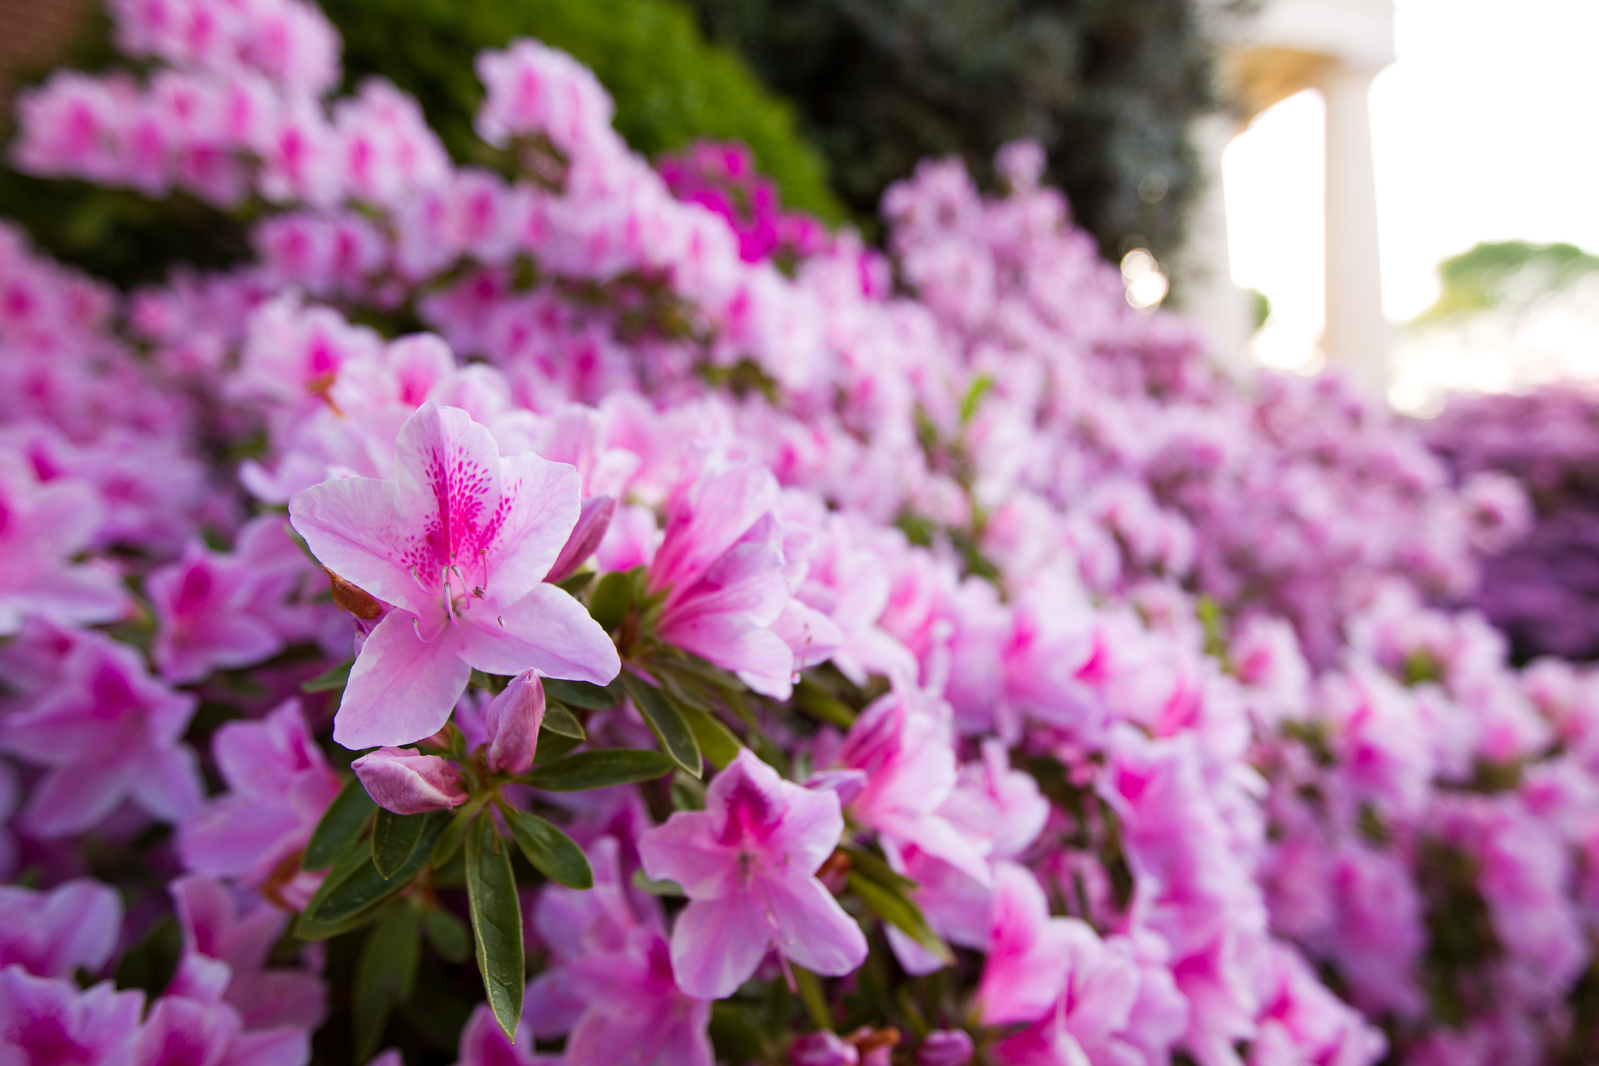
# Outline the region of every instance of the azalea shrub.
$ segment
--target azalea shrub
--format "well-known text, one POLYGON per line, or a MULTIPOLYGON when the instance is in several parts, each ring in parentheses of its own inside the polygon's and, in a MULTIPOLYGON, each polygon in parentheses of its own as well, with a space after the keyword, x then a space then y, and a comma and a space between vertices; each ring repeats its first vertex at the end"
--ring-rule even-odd
POLYGON ((1426 606, 1469 593, 1483 558, 1526 530, 1528 499, 1503 475, 1456 480, 1413 432, 1326 379, 1226 375, 1181 320, 1134 310, 1025 142, 1000 152, 1003 194, 983 197, 958 161, 926 162, 885 196, 885 251, 787 215, 735 147, 708 145, 652 169, 613 133, 610 99, 580 63, 531 39, 479 55, 479 136, 515 164, 514 177, 452 164, 411 99, 379 79, 337 97, 339 41, 322 15, 299 0, 113 0, 122 72, 59 72, 19 99, 14 162, 35 175, 208 203, 248 231, 254 258, 227 271, 188 267, 126 294, 46 259, 9 226, 0 230, 0 869, 0 1045, 6 1062, 214 1066, 791 1063, 798 1066, 1437 1064, 1591 1062, 1599 1023, 1599 677, 1559 659, 1512 669, 1503 637, 1480 617, 1426 606))

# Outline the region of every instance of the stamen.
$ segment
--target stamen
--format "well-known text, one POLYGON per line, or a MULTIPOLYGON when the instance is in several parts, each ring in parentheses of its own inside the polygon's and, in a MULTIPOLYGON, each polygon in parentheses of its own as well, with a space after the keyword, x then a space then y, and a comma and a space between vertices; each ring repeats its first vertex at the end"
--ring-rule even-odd
POLYGON ((417 638, 425 644, 430 644, 437 639, 437 634, 432 639, 423 637, 420 630, 420 621, 418 617, 414 616, 412 618, 413 628, 416 634, 417 638))
POLYGON ((488 574, 487 547, 479 549, 482 564, 483 574, 482 588, 486 589, 489 583, 488 574))
POLYGON ((497 615, 496 619, 500 627, 503 629, 504 627, 503 617, 497 615))
POLYGON ((441 578, 444 592, 444 600, 447 617, 452 625, 456 622, 455 612, 453 605, 453 591, 450 584, 449 577, 450 567, 446 566, 442 570, 441 578))

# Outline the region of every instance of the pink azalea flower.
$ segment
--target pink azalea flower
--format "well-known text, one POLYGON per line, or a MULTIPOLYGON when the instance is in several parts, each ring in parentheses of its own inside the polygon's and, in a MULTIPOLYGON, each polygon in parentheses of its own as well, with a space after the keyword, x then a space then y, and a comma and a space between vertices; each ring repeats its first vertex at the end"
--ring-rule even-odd
POLYGON ((565 1059, 560 1055, 544 1055, 535 1052, 533 1035, 525 1019, 519 1029, 514 1043, 503 1034, 487 1003, 482 1003, 475 1009, 461 1035, 456 1066, 563 1066, 565 1059))
POLYGON ((485 716, 487 743, 487 766, 490 771, 521 774, 531 767, 536 754, 538 735, 546 710, 546 701, 543 687, 536 673, 529 671, 519 675, 490 703, 485 716))
POLYGON ((19 966, 0 968, 0 1061, 38 1066, 72 1063, 84 1066, 129 1066, 143 1007, 143 994, 136 991, 116 992, 108 980, 83 991, 69 979, 34 977, 19 966))
POLYGON ((221 999, 237 1010, 246 1029, 263 1029, 287 1026, 311 1030, 321 1024, 326 1012, 323 983, 317 975, 296 969, 268 968, 268 959, 290 919, 290 913, 262 901, 244 902, 246 894, 203 877, 187 876, 174 881, 170 887, 183 936, 184 954, 167 994, 206 1000, 221 999))
POLYGON ((1030 870, 1013 863, 1001 863, 995 869, 989 950, 975 998, 985 1026, 1034 1021, 1042 1017, 1065 988, 1070 946, 1081 923, 1071 919, 1051 918, 1045 894, 1030 870))
POLYGON ((733 671, 753 690, 780 700, 789 697, 795 665, 795 653, 773 627, 792 597, 784 572, 783 532, 773 511, 778 501, 778 485, 766 468, 747 464, 703 476, 679 488, 668 503, 664 537, 649 568, 648 591, 666 595, 656 632, 659 638, 733 671))
POLYGON ((146 672, 137 650, 91 631, 76 633, 61 663, 60 681, 45 688, 22 709, 0 721, 0 749, 50 768, 30 799, 25 817, 35 833, 49 838, 87 831, 130 797, 152 816, 175 822, 198 810, 204 799, 195 753, 180 741, 198 702, 193 695, 175 692, 146 672))
POLYGON ((837 761, 841 767, 865 772, 866 787, 847 804, 853 820, 876 830, 895 845, 911 845, 950 864, 980 884, 989 884, 990 871, 986 856, 991 847, 979 837, 968 835, 940 813, 940 808, 953 794, 958 778, 949 708, 942 700, 907 689, 881 697, 857 719, 846 736, 837 761))
POLYGON ((210 551, 197 541, 189 544, 181 559, 151 572, 145 585, 159 624, 153 654, 162 674, 178 684, 200 681, 215 668, 236 668, 262 661, 279 652, 284 644, 272 626, 249 610, 256 593, 256 573, 248 564, 210 551))
POLYGON ((0 966, 18 965, 39 977, 71 977, 79 967, 96 974, 106 964, 116 946, 122 918, 122 901, 114 889, 89 879, 67 881, 47 893, 16 886, 0 886, 0 966))
POLYGON ((117 574, 103 563, 72 564, 68 561, 90 546, 106 519, 106 510, 98 493, 86 482, 65 477, 41 483, 29 461, 22 455, 8 448, 0 451, 0 554, 7 562, 0 570, 0 637, 16 633, 28 613, 41 613, 79 624, 110 622, 127 613, 128 599, 117 574))
POLYGON ((474 669, 505 675, 536 668, 542 675, 607 684, 621 667, 614 645, 578 602, 543 580, 578 520, 579 506, 577 472, 529 453, 502 458, 491 434, 464 411, 426 403, 402 427, 396 449, 394 482, 357 477, 328 481, 298 494, 290 503, 291 520, 319 560, 337 575, 396 607, 374 630, 361 649, 335 721, 335 740, 352 749, 414 742, 442 728, 474 669))
MULTIPOLYGON (((330 768, 305 722, 298 699, 288 700, 261 720, 226 723, 212 739, 212 754, 229 790, 179 825, 178 846, 187 869, 206 876, 236 879, 247 885, 262 885, 303 850, 322 815, 343 786, 339 776, 330 768)), ((295 872, 278 890, 285 900, 302 906, 320 882, 319 876, 295 872)))
POLYGON ((715 999, 729 996, 754 973, 769 948, 818 974, 844 975, 864 961, 868 946, 860 929, 814 875, 839 842, 844 826, 835 793, 809 791, 784 780, 746 748, 709 786, 705 811, 675 813, 665 824, 643 834, 638 845, 647 876, 679 882, 691 901, 678 919, 672 935, 671 959, 678 986, 696 998, 715 999))
POLYGON ((132 1066, 192 1066, 197 1062, 212 1066, 302 1066, 310 1060, 310 1033, 302 1028, 286 1027, 260 1031, 245 1031, 237 1011, 226 1004, 164 995, 152 1007, 135 1043, 132 1066))
POLYGON ((351 767, 375 803, 394 813, 408 815, 449 808, 465 802, 469 797, 462 789, 461 775, 453 764, 438 756, 421 754, 417 749, 382 747, 354 761, 351 767))

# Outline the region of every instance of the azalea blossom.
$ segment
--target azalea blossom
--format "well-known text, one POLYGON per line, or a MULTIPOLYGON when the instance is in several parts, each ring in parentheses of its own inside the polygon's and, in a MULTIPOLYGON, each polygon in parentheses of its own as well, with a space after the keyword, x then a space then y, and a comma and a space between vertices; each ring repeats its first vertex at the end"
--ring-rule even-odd
POLYGON ((576 525, 579 511, 577 472, 527 452, 502 459, 492 435, 464 411, 425 403, 402 427, 396 449, 393 481, 351 477, 329 481, 298 494, 290 503, 291 521, 318 559, 334 574, 397 608, 381 621, 362 646, 335 718, 335 740, 349 748, 402 745, 430 735, 443 726, 474 669, 504 675, 537 668, 542 675, 606 684, 621 668, 614 646, 578 602, 543 579, 576 525))
POLYGON ((839 976, 856 968, 866 955, 865 935, 814 875, 838 843, 844 824, 835 793, 813 792, 783 780, 747 748, 710 784, 704 811, 679 812, 639 839, 640 856, 648 877, 677 881, 692 901, 675 922, 670 957, 678 986, 690 995, 707 1000, 727 997, 751 976, 769 949, 816 973, 839 976))

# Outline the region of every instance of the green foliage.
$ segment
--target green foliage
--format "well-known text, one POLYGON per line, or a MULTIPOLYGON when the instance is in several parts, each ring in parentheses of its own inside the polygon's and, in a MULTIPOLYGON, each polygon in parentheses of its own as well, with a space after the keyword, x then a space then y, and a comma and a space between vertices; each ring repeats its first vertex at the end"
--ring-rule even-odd
POLYGON ((1444 261, 1437 269, 1443 289, 1437 301, 1415 320, 1416 325, 1463 319, 1490 310, 1523 308, 1545 295, 1562 290, 1586 275, 1599 270, 1599 259, 1570 244, 1536 245, 1521 241, 1480 243, 1469 251, 1444 261))
POLYGON ((836 190, 859 219, 871 218, 884 189, 928 156, 961 155, 981 180, 990 176, 993 152, 1008 139, 1037 137, 1049 153, 1048 180, 1065 188, 1080 222, 1094 234, 1107 254, 1118 258, 1126 241, 1139 235, 1158 256, 1174 250, 1181 241, 1184 213, 1199 180, 1187 134, 1190 121, 1211 104, 1211 58, 1195 0, 688 0, 713 38, 737 46, 766 83, 802 107, 802 130, 826 155, 836 190))
POLYGON ((471 161, 479 150, 471 121, 483 94, 471 62, 480 49, 503 46, 516 36, 531 36, 566 51, 591 68, 616 100, 616 128, 633 148, 649 156, 680 148, 697 139, 736 139, 749 145, 761 170, 775 179, 787 205, 834 220, 842 213, 827 187, 820 155, 798 138, 789 106, 764 89, 735 54, 706 44, 689 14, 669 0, 322 0, 322 6, 344 37, 344 64, 350 85, 369 74, 382 74, 417 97, 432 125, 458 160, 471 161))
POLYGON ((508 1039, 515 1039, 521 1015, 526 977, 521 913, 508 843, 500 838, 490 814, 483 812, 467 830, 466 845, 467 884, 478 966, 495 1019, 508 1039))
MULTIPOLYGON (((797 135, 790 107, 761 86, 736 54, 707 44, 688 13, 669 0, 326 0, 321 5, 343 36, 347 88, 369 75, 383 75, 418 98, 430 123, 459 162, 487 162, 491 156, 473 132, 472 119, 484 94, 472 62, 478 52, 527 35, 567 51, 592 68, 616 100, 615 126, 632 147, 650 157, 700 139, 738 140, 750 145, 760 169, 775 180, 787 205, 834 221, 844 213, 829 189, 820 155, 797 135)), ((57 258, 123 287, 163 280, 175 262, 219 269, 249 258, 248 215, 220 211, 183 194, 154 201, 134 191, 102 188, 81 182, 39 179, 0 165, 0 215, 21 221, 37 244, 57 258)), ((99 14, 65 55, 54 58, 61 65, 95 71, 122 63, 110 43, 110 22, 99 14)), ((42 81, 48 67, 18 72, 20 84, 42 81)))

